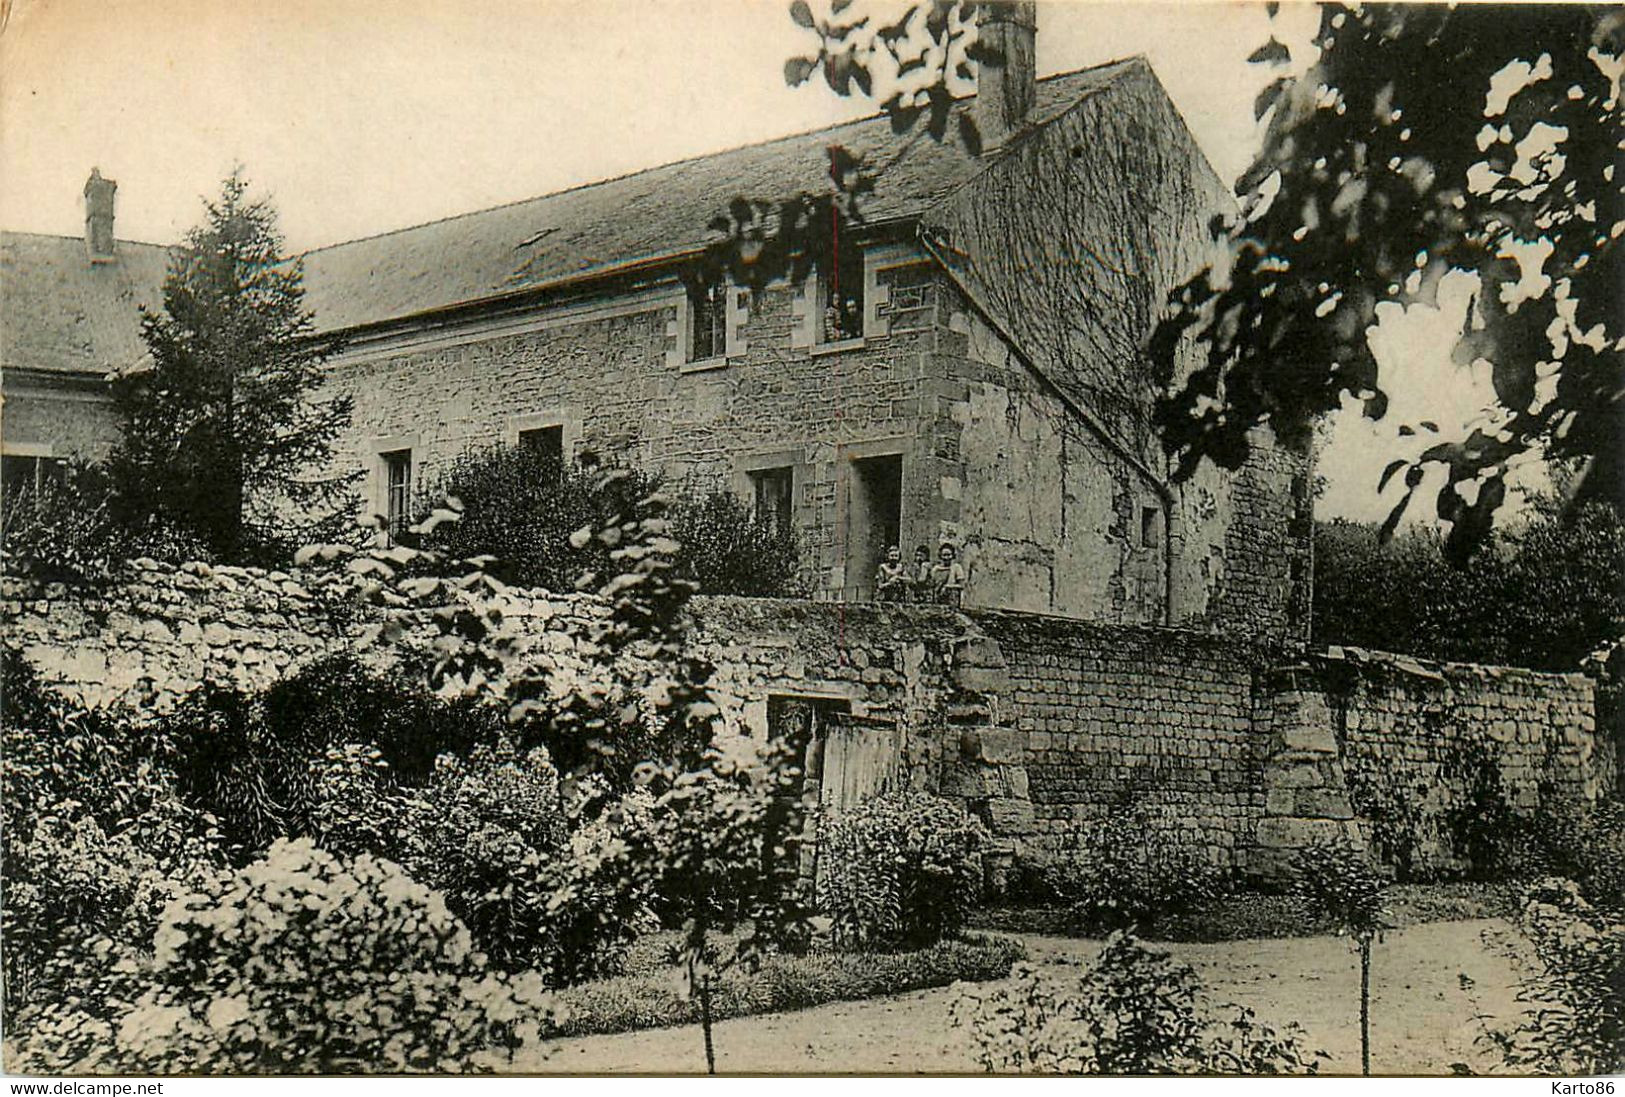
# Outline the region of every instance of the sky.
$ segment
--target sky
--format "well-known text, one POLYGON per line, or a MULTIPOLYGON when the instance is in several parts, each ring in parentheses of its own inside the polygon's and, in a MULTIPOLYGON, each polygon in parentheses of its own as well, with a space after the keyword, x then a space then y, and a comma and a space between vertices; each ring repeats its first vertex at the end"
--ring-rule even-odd
MULTIPOLYGON (((118 183, 118 237, 170 243, 199 220, 200 202, 239 163, 257 191, 274 199, 289 247, 298 250, 387 231, 870 113, 868 100, 841 100, 819 82, 789 90, 780 75, 784 59, 811 48, 811 37, 789 20, 786 0, 286 0, 264 5, 212 0, 9 0, 0 43, 0 227, 75 236, 83 232, 82 186, 93 165, 118 183)), ((1257 144, 1252 99, 1274 74, 1244 59, 1273 29, 1262 3, 1206 2, 1148 4, 1062 1, 1041 4, 1037 59, 1041 76, 1144 53, 1222 178, 1232 179, 1246 167, 1257 144)), ((1454 424, 1483 404, 1486 387, 1450 365, 1440 334, 1460 328, 1448 314, 1404 316, 1388 334, 1385 370, 1413 382, 1396 390, 1390 420, 1374 426, 1341 415, 1320 465, 1329 482, 1319 512, 1370 520, 1387 512, 1373 490, 1381 467, 1398 453, 1395 426, 1421 417, 1454 424)), ((1301 57, 1317 16, 1310 5, 1287 3, 1274 29, 1301 57)), ((881 14, 899 4, 872 0, 881 14)))

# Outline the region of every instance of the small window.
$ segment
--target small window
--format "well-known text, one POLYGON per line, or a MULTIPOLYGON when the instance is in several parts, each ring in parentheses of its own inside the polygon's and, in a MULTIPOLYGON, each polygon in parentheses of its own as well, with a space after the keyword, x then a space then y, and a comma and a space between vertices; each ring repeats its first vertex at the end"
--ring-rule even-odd
POLYGON ((409 523, 412 470, 412 452, 409 448, 384 453, 379 455, 385 470, 387 531, 391 542, 399 541, 406 532, 409 523))
POLYGON ((754 513, 758 521, 771 524, 775 530, 783 531, 790 529, 792 518, 793 494, 793 471, 790 466, 752 471, 748 473, 752 485, 754 513))
POLYGON ((60 484, 64 481, 66 466, 62 459, 40 456, 4 455, 0 460, 0 493, 8 500, 25 493, 35 497, 47 484, 60 484))
POLYGON ((522 430, 518 432, 518 443, 520 448, 539 457, 544 463, 562 468, 564 460, 564 441, 562 425, 551 425, 532 429, 522 430))
POLYGON ((838 239, 833 264, 819 274, 819 298, 822 308, 819 342, 830 343, 863 337, 864 331, 864 267, 862 250, 856 246, 843 247, 838 239))
POLYGON ((1158 547, 1161 542, 1161 512, 1159 508, 1148 506, 1141 510, 1140 539, 1142 547, 1158 547))
POLYGON ((691 342, 689 359, 696 362, 724 356, 726 352, 727 306, 727 285, 719 279, 691 289, 689 295, 691 310, 691 342))

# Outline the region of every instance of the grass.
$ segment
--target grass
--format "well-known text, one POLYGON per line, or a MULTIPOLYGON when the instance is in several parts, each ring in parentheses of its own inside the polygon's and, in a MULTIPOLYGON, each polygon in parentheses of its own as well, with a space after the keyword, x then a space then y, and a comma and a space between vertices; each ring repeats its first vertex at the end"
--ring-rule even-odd
MULTIPOLYGON (((1012 963, 1025 957, 1023 946, 1009 938, 970 935, 915 951, 883 953, 814 952, 801 956, 770 956, 756 972, 730 970, 719 977, 713 989, 713 1014, 715 1019, 800 1009, 831 1002, 862 999, 948 985, 957 981, 983 981, 1006 977, 1012 963)), ((683 998, 678 969, 665 955, 675 936, 660 933, 640 941, 628 958, 628 974, 591 982, 557 992, 568 1014, 556 1035, 570 1037, 698 1023, 698 1003, 683 998)))
MULTIPOLYGON (((1214 899, 1190 910, 1153 915, 1138 924, 1138 931, 1145 939, 1169 942, 1222 942, 1316 936, 1333 932, 1331 924, 1308 913, 1293 896, 1242 890, 1214 899)), ((1386 892, 1391 925, 1397 927, 1427 923, 1512 915, 1516 910, 1517 887, 1505 884, 1451 883, 1391 885, 1386 892)), ((1063 904, 987 907, 972 914, 971 923, 978 929, 1064 936, 1103 937, 1102 927, 1079 925, 1063 904)))

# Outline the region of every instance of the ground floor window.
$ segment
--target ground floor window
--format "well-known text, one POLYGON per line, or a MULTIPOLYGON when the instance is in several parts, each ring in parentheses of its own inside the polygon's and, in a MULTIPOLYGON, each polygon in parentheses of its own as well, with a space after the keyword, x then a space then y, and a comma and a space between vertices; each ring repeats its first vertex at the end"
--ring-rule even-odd
POLYGON ((751 471, 747 474, 751 482, 753 509, 757 521, 770 524, 775 530, 782 532, 791 528, 793 509, 793 467, 786 466, 751 471))
POLYGON ((0 492, 7 501, 23 494, 36 494, 48 484, 61 484, 65 477, 66 467, 64 459, 45 456, 22 455, 7 454, 0 458, 0 492))
POLYGON ((518 431, 518 443, 521 448, 537 456, 545 463, 562 469, 564 461, 564 429, 562 425, 551 425, 518 431))
POLYGON ((392 542, 399 541, 406 532, 410 521, 412 473, 412 452, 409 448, 382 453, 379 457, 384 469, 385 491, 385 514, 388 536, 392 542))

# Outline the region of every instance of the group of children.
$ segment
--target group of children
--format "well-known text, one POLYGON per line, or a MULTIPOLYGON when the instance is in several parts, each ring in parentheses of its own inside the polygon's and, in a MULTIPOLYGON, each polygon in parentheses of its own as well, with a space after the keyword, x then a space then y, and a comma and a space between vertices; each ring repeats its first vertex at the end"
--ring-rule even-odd
POLYGON ((905 566, 900 548, 894 545, 888 548, 886 557, 878 569, 875 588, 878 600, 935 603, 959 606, 965 585, 965 572, 956 559, 956 551, 951 544, 945 543, 940 546, 937 562, 933 564, 928 549, 923 545, 917 548, 913 568, 905 566))

